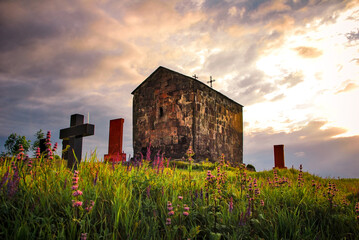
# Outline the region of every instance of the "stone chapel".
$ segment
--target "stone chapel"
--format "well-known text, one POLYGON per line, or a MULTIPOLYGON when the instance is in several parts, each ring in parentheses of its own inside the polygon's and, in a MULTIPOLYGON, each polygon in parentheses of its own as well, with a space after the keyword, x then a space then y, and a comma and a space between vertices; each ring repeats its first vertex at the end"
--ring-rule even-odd
POLYGON ((198 80, 166 68, 160 66, 132 92, 133 96, 133 146, 135 155, 141 152, 145 157, 147 148, 151 142, 151 148, 152 154, 156 154, 159 150, 166 157, 174 159, 180 159, 185 156, 187 150, 191 145, 195 154, 193 158, 197 161, 206 159, 207 158, 211 161, 217 161, 223 153, 226 159, 234 163, 243 163, 243 106, 198 80))

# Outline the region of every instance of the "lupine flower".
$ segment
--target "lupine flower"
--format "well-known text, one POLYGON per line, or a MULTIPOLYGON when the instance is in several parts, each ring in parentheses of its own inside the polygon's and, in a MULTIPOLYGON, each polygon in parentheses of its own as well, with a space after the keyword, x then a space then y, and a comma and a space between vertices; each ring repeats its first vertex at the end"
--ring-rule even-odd
POLYGON ((93 184, 96 185, 97 184, 98 176, 98 171, 97 171, 95 176, 93 184))
POLYGON ((93 200, 90 200, 90 204, 85 208, 85 211, 90 212, 92 209, 94 205, 95 204, 93 200))
POLYGON ((185 211, 186 212, 183 212, 184 217, 185 216, 188 216, 189 214, 189 213, 185 211))
POLYGON ((83 202, 82 201, 78 201, 72 200, 73 207, 78 207, 82 206, 83 202))
POLYGON ((40 149, 41 148, 37 147, 36 152, 36 157, 37 159, 40 158, 41 152, 40 154, 40 149))
POLYGON ((80 240, 86 240, 87 238, 87 233, 81 233, 81 237, 80 240))
POLYGON ((58 146, 57 142, 56 142, 52 150, 54 152, 56 152, 58 146))
POLYGON ((233 209, 233 197, 231 197, 229 204, 229 212, 232 213, 233 209))
POLYGON ((82 191, 78 190, 75 191, 75 193, 74 191, 72 195, 76 197, 81 195, 84 193, 82 191))

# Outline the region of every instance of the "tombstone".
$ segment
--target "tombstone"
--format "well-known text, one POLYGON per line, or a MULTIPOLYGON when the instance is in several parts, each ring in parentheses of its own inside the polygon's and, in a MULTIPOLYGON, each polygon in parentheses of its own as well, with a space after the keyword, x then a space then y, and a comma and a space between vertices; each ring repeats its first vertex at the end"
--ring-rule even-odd
POLYGON ((123 138, 123 129, 124 119, 122 118, 118 118, 120 119, 116 119, 110 120, 109 135, 109 137, 108 154, 104 155, 104 158, 105 162, 121 162, 126 161, 126 154, 122 152, 123 138))
POLYGON ((82 152, 82 147, 83 137, 87 136, 94 135, 94 130, 95 126, 91 124, 84 124, 84 116, 79 114, 71 115, 70 126, 69 128, 63 129, 60 130, 60 139, 63 139, 63 151, 69 145, 67 152, 61 157, 69 162, 67 165, 70 169, 74 168, 76 171, 77 167, 76 156, 79 164, 81 162, 82 152))
POLYGON ((274 168, 285 169, 286 169, 284 159, 284 145, 274 145, 274 160, 275 164, 274 168))
POLYGON ((42 154, 47 151, 46 140, 46 138, 42 139, 41 138, 39 144, 40 152, 42 154))

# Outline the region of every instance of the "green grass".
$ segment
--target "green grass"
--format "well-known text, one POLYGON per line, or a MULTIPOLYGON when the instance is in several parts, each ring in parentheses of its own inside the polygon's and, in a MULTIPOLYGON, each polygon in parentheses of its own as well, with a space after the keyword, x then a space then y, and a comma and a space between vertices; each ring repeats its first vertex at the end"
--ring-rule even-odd
POLYGON ((0 239, 80 239, 81 233, 87 233, 87 239, 276 239, 359 239, 359 223, 354 205, 359 201, 359 179, 326 179, 293 169, 277 170, 277 184, 273 171, 250 172, 238 167, 227 167, 218 163, 214 164, 208 162, 194 165, 190 171, 186 162, 178 163, 174 166, 157 168, 143 160, 141 167, 98 163, 96 156, 91 156, 88 160, 80 164, 78 186, 83 193, 77 200, 82 201, 84 206, 77 208, 72 206, 72 182, 73 172, 66 168, 66 163, 60 161, 50 162, 43 158, 34 161, 32 168, 28 167, 26 162, 15 162, 15 158, 3 160, 0 165, 0 239), (20 177, 17 185, 13 176, 16 171, 12 167, 12 162, 16 163, 20 177), (172 203, 174 215, 169 217, 167 206, 168 202, 172 203), (90 200, 96 202, 90 212, 85 211, 85 207, 89 205, 90 200), (206 180, 208 169, 212 171, 212 184, 206 180), (303 185, 298 187, 298 177, 303 174, 303 185), (189 207, 189 216, 183 216, 185 205, 189 207), (166 225, 167 218, 171 218, 171 225, 166 225), (233 210, 228 209, 232 198, 233 210), (335 191, 333 186, 329 189, 329 183, 335 184, 335 191), (255 195, 256 188, 260 193, 255 195), (183 196, 182 201, 177 196, 183 196))

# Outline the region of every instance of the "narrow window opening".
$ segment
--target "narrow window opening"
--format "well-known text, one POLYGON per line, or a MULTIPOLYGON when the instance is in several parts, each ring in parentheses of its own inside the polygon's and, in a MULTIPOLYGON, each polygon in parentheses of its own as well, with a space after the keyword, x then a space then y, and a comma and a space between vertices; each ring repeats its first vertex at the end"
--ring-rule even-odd
POLYGON ((163 108, 161 106, 159 109, 159 116, 162 117, 163 117, 163 108))

